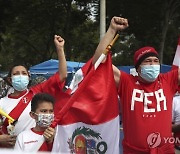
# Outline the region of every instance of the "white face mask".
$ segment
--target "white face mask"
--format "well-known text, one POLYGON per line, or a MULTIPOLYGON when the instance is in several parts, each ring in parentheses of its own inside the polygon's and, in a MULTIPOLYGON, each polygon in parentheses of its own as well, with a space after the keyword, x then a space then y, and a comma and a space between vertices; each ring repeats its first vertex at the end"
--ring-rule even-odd
POLYGON ((38 117, 37 122, 36 120, 37 125, 44 128, 45 126, 45 128, 51 125, 51 124, 54 119, 54 114, 39 114, 35 113, 38 117))

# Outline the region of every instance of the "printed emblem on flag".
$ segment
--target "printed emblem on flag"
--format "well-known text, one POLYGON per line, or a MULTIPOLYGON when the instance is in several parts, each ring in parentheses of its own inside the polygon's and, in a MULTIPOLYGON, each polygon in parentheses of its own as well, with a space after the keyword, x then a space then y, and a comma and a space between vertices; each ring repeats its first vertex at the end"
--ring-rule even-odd
POLYGON ((80 127, 76 129, 75 130, 72 135, 71 138, 68 139, 67 143, 69 144, 69 148, 71 152, 71 154, 92 154, 99 153, 103 154, 106 153, 107 149, 107 143, 103 141, 102 142, 102 138, 100 134, 101 133, 96 132, 93 130, 89 128, 83 127, 84 128, 80 127))

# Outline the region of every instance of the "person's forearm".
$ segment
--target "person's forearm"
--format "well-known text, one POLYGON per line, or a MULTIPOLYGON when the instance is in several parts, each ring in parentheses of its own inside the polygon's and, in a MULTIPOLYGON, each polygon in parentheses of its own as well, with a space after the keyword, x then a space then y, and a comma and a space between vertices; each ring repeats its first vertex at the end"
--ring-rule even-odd
POLYGON ((172 132, 176 133, 180 132, 180 123, 179 125, 173 124, 172 128, 172 132))
POLYGON ((110 27, 109 28, 107 31, 105 35, 100 42, 97 48, 93 57, 93 64, 95 64, 95 63, 100 56, 104 51, 106 48, 110 43, 113 39, 116 33, 116 31, 110 27))
MULTIPOLYGON (((67 66, 65 56, 64 51, 57 51, 58 55, 59 65, 59 69, 60 81, 63 82, 67 77, 67 66)), ((63 48, 62 50, 64 50, 63 48)))

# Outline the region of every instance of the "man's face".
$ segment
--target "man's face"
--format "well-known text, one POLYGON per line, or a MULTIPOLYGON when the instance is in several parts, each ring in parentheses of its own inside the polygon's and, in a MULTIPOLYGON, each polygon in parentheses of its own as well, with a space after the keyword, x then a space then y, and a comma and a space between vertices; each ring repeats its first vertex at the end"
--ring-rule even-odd
POLYGON ((142 61, 142 62, 138 68, 138 73, 141 69, 141 65, 160 65, 160 62, 158 58, 153 56, 149 57, 148 57, 142 61))
POLYGON ((141 65, 159 65, 160 63, 159 59, 156 57, 146 57, 148 58, 144 59, 144 61, 142 61, 141 65))

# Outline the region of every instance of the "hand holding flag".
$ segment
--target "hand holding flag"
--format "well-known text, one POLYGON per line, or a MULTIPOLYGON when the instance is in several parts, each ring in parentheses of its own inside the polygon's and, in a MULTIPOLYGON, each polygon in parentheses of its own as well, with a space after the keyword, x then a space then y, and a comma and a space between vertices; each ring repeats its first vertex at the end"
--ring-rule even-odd
POLYGON ((94 66, 95 68, 96 70, 97 68, 104 59, 107 54, 111 49, 116 40, 117 40, 119 36, 118 32, 115 37, 112 41, 107 47, 105 50, 101 55, 96 62, 94 66))
MULTIPOLYGON (((79 95, 84 89, 87 85, 88 84, 83 84, 82 83, 81 88, 79 88, 73 96, 74 97, 70 97, 70 99, 68 101, 64 106, 59 112, 56 117, 54 121, 51 125, 52 128, 55 128, 61 119, 63 118, 64 114, 66 114, 72 105, 73 103, 79 95)), ((118 38, 119 36, 118 32, 112 41, 107 47, 106 49, 99 58, 96 62, 94 66, 95 71, 96 70, 107 54, 111 49, 113 45, 118 38)), ((85 78, 83 82, 87 82, 91 77, 93 75, 94 71, 93 69, 90 70, 93 70, 88 73, 88 77, 85 78)))
MULTIPOLYGON (((55 103, 55 119, 51 126, 52 127, 57 127, 57 132, 54 141, 53 148, 53 152, 64 153, 70 153, 70 151, 76 152, 80 150, 80 146, 87 148, 86 150, 94 150, 96 149, 102 151, 98 148, 102 144, 104 152, 111 153, 119 151, 119 111, 117 93, 112 67, 111 56, 109 53, 105 62, 101 64, 103 57, 96 65, 92 65, 92 58, 78 71, 83 76, 78 81, 73 83, 77 88, 75 91, 72 85, 71 90, 75 93, 59 93, 59 96, 61 96, 58 101, 60 103, 55 103), (112 133, 108 133, 110 128, 112 133), (83 145, 79 145, 80 142, 83 145)), ((112 46, 119 36, 119 33, 114 38, 112 42, 107 47, 103 53, 105 57, 108 52, 112 46)), ((76 76, 79 77, 79 75, 76 76)))
MULTIPOLYGON (((107 47, 106 49, 95 64, 94 67, 91 67, 92 63, 92 60, 88 61, 83 68, 86 68, 86 76, 81 84, 78 83, 74 84, 80 86, 74 90, 75 93, 73 95, 65 93, 62 94, 65 95, 60 97, 62 97, 62 101, 58 101, 61 103, 59 104, 54 104, 56 105, 55 110, 59 110, 55 116, 55 120, 52 122, 51 127, 54 128, 61 122, 62 123, 69 123, 67 122, 73 123, 66 118, 67 117, 64 118, 65 115, 69 117, 73 116, 73 114, 76 114, 75 111, 68 113, 73 104, 77 104, 81 103, 81 104, 85 103, 88 109, 88 105, 92 106, 92 96, 88 103, 82 100, 85 99, 86 95, 89 95, 88 90, 86 94, 83 92, 88 89, 87 87, 89 83, 89 82, 94 76, 95 71, 98 67, 117 39, 118 39, 119 35, 118 33, 113 40, 107 47), (60 110, 57 105, 61 106, 60 110), (65 102, 64 104, 62 103, 65 102)), ((111 99, 105 97, 101 103, 100 99, 98 104, 103 107, 98 107, 98 111, 100 109, 104 112, 105 112, 111 108, 113 108, 112 112, 111 110, 107 115, 100 114, 99 118, 93 116, 92 118, 85 114, 87 109, 85 109, 81 111, 79 111, 86 115, 84 119, 85 121, 82 120, 78 115, 73 119, 69 118, 72 120, 75 120, 76 122, 76 118, 80 121, 94 123, 104 122, 112 118, 117 117, 119 112, 116 110, 118 110, 116 96, 116 91, 115 84, 110 83, 107 87, 105 84, 105 88, 106 87, 113 92, 111 99), (105 103, 107 102, 112 103, 111 107, 110 107, 105 103), (109 85, 110 86, 112 87, 110 89, 109 85), (89 121, 93 120, 92 121, 92 122, 89 121), (105 107, 102 106, 107 106, 105 107)), ((43 143, 45 141, 43 136, 40 136, 41 140, 33 151, 38 150, 43 143)), ((111 74, 112 69, 111 70, 112 65, 113 64, 109 63, 109 67, 107 68, 111 73, 108 73, 107 78, 110 76, 112 77, 111 80, 112 81, 113 75, 111 74)), ((93 87, 96 89, 92 90, 96 93, 97 89, 97 87, 93 87)), ((75 87, 71 87, 72 92, 74 88, 75 87)), ((107 94, 111 94, 107 91, 106 92, 107 94)), ((105 76, 101 73, 98 73, 103 75, 101 76, 105 76)), ((115 136, 118 137, 117 133, 115 136)), ((106 85, 107 83, 103 81, 106 85)), ((119 124, 119 121, 116 122, 119 124)), ((105 66, 102 67, 106 68, 105 66)), ((118 143, 119 142, 115 143, 118 144, 118 143)), ((82 81, 81 79, 80 82, 82 81)), ((96 94, 91 94, 94 95, 96 94)), ((98 100, 93 100, 96 101, 98 100)), ((114 129, 116 128, 115 126, 114 129)))

